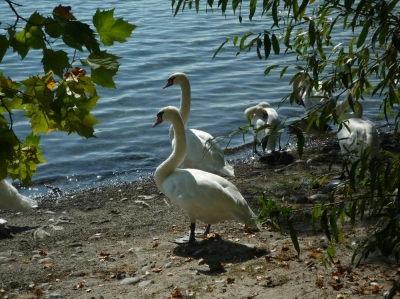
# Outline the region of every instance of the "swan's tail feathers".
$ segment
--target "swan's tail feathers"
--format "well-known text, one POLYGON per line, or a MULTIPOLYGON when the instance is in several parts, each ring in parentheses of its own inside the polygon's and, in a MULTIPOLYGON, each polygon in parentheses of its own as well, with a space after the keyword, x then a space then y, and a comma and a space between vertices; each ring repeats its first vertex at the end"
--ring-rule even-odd
POLYGON ((18 193, 17 189, 5 180, 0 180, 0 209, 14 210, 24 212, 31 210, 33 208, 37 208, 38 206, 36 201, 29 198, 18 193))
POLYGON ((245 225, 245 230, 246 228, 251 230, 252 231, 260 231, 261 229, 261 224, 258 220, 257 218, 251 218, 250 221, 249 219, 245 225))

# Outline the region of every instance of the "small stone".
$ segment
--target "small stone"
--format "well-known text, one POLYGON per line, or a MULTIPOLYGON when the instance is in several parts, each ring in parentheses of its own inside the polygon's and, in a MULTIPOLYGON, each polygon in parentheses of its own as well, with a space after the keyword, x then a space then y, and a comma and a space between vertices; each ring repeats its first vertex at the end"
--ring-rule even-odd
POLYGON ((129 277, 131 278, 126 278, 122 280, 121 280, 120 284, 122 285, 131 284, 135 284, 137 283, 142 279, 138 277, 129 277))
POLYGON ((140 287, 146 287, 154 282, 151 280, 144 280, 146 281, 142 281, 137 285, 140 287))
POLYGON ((40 228, 34 232, 34 237, 35 241, 37 239, 44 239, 46 237, 50 237, 51 235, 47 232, 40 228))

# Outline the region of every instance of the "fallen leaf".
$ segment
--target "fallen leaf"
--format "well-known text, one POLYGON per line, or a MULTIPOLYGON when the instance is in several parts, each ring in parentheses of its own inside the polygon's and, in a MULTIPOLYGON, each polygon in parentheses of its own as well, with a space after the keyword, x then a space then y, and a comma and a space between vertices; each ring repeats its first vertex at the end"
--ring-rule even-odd
POLYGON ((26 260, 28 259, 24 260, 23 261, 24 264, 29 264, 30 262, 30 260, 26 260))
POLYGON ((71 8, 71 6, 62 6, 60 3, 60 5, 54 8, 53 13, 63 17, 69 20, 76 20, 76 19, 71 12, 70 14, 71 8))
POLYGON ((172 273, 168 273, 167 276, 173 276, 173 274, 172 273))
POLYGON ((52 264, 48 263, 50 264, 45 264, 43 265, 43 269, 53 268, 54 266, 54 264, 52 264))
POLYGON ((324 284, 324 280, 320 279, 317 279, 316 282, 316 286, 320 288, 322 288, 324 284))
POLYGON ((318 252, 311 252, 310 255, 310 257, 316 259, 318 256, 318 252))
POLYGON ((39 255, 46 256, 47 255, 47 251, 42 250, 42 251, 39 252, 39 255))
POLYGON ((172 298, 181 298, 182 296, 182 295, 179 289, 178 289, 173 293, 172 294, 172 298))
POLYGON ((291 248, 287 245, 283 246, 282 246, 281 250, 284 251, 289 251, 290 249, 291 248))
POLYGON ((35 296, 39 296, 44 293, 39 289, 37 289, 34 293, 35 296))
POLYGON ((235 282, 235 278, 227 278, 227 283, 230 284, 234 283, 235 282))
POLYGON ((190 258, 186 258, 185 261, 185 262, 189 262, 193 261, 193 258, 189 257, 190 258))
POLYGON ((158 273, 162 271, 162 268, 160 267, 158 268, 154 268, 153 267, 152 272, 158 273))
POLYGON ((83 288, 85 281, 81 281, 71 289, 76 290, 82 288, 83 288))
POLYGON ((198 261, 198 265, 203 265, 205 262, 204 258, 200 258, 198 261))
POLYGON ((158 247, 159 243, 157 242, 155 242, 152 246, 152 248, 154 248, 158 247))

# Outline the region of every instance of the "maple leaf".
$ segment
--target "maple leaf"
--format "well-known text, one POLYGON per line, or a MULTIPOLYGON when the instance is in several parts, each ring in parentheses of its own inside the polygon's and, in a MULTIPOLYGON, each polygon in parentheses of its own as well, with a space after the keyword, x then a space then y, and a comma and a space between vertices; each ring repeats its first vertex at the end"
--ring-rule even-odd
POLYGON ((106 46, 110 46, 114 44, 114 41, 122 42, 126 42, 126 38, 130 36, 132 32, 137 26, 130 24, 126 21, 120 18, 114 20, 114 9, 106 11, 100 11, 98 8, 93 18, 93 23, 97 30, 100 36, 100 41, 106 46))
POLYGON ((70 14, 71 8, 71 6, 63 6, 60 4, 59 6, 55 7, 53 11, 53 15, 61 16, 62 17, 69 20, 76 20, 76 19, 71 12, 70 14))

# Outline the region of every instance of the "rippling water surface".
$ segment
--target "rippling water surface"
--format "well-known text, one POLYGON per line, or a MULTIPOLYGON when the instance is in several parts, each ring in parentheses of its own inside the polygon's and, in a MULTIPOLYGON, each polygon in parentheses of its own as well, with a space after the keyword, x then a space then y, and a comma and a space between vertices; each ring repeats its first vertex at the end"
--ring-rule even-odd
MULTIPOLYGON (((135 180, 148 176, 171 152, 168 134, 169 125, 164 124, 153 129, 151 126, 159 109, 168 105, 179 106, 180 88, 176 86, 161 89, 172 72, 185 72, 191 80, 192 94, 192 107, 188 127, 205 130, 214 136, 224 136, 247 123, 243 115, 244 109, 261 101, 268 101, 276 110, 282 97, 290 92, 289 80, 295 71, 291 70, 280 80, 277 72, 265 77, 263 73, 268 65, 285 63, 287 58, 283 55, 273 55, 266 61, 257 59, 254 52, 237 55, 230 41, 213 61, 212 57, 216 50, 227 37, 252 31, 256 33, 270 27, 268 19, 257 16, 250 22, 246 20, 240 24, 230 10, 224 18, 218 9, 210 10, 196 14, 194 10, 179 14, 174 19, 169 1, 82 1, 70 0, 68 4, 77 19, 91 24, 91 18, 98 7, 102 10, 115 8, 114 14, 138 26, 126 43, 117 44, 108 51, 122 57, 118 75, 114 77, 118 89, 103 89, 97 90, 102 97, 92 113, 102 123, 95 127, 97 138, 87 140, 75 135, 68 136, 63 132, 54 132, 42 138, 42 149, 47 163, 40 165, 34 178, 33 186, 20 191, 32 197, 48 192, 44 184, 56 186, 62 189, 75 189, 135 180)), ((14 80, 23 79, 30 75, 42 73, 37 62, 38 53, 30 52, 24 61, 10 51, 0 65, 0 69, 14 80)), ((53 11, 48 1, 24 1, 24 6, 17 9, 27 19, 34 10, 46 15, 53 11)), ((277 110, 281 118, 290 121, 304 115, 304 108, 286 103, 277 110)), ((29 122, 23 118, 14 125, 21 137, 29 133, 29 122)), ((365 117, 376 118, 378 111, 372 109, 371 102, 364 104, 365 117)), ((229 147, 243 146, 243 137, 237 136, 230 142, 229 147)), ((4 14, 10 10, 5 2, 0 2, 0 11, 4 14)), ((348 33, 344 38, 352 37, 348 33)), ((288 140, 285 134, 282 139, 288 140)), ((246 140, 252 140, 249 135, 246 140)), ((18 114, 13 117, 17 120, 18 114)))

